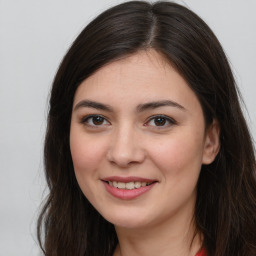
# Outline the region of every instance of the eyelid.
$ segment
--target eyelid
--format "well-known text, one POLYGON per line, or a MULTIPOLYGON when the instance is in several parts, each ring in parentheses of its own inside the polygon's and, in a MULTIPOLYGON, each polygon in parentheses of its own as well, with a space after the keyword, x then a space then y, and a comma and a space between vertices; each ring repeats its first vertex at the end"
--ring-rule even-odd
MULTIPOLYGON (((177 120, 176 122, 172 117, 161 114, 158 114, 156 115, 150 116, 143 125, 145 126, 149 126, 158 129, 163 129, 177 124, 177 120), (164 125, 160 126, 162 125, 156 126, 158 125, 150 125, 149 123, 155 119, 157 119, 158 118, 162 118, 166 120, 166 124, 165 122, 164 125)), ((80 123, 89 127, 96 128, 101 128, 105 126, 111 125, 110 121, 104 116, 100 114, 90 114, 81 118, 80 123), (99 117, 103 119, 103 123, 98 125, 94 124, 91 124, 87 121, 90 119, 95 117, 99 117), (107 123, 107 124, 105 123, 106 121, 107 123)))
POLYGON ((105 123, 105 121, 109 124, 106 125, 108 125, 112 124, 108 121, 108 119, 102 115, 98 114, 90 114, 88 115, 87 115, 83 117, 82 117, 80 122, 85 125, 89 127, 97 128, 101 128, 103 126, 107 126, 105 125, 107 124, 93 125, 88 123, 88 121, 90 118, 99 117, 103 118, 105 123))
POLYGON ((155 115, 148 118, 145 124, 145 126, 150 126, 158 128, 156 129, 161 129, 169 127, 175 125, 177 125, 177 121, 176 121, 172 118, 168 116, 161 114, 157 114, 159 115, 155 115), (155 119, 157 118, 162 118, 166 119, 167 123, 168 122, 170 123, 166 125, 166 124, 162 126, 156 126, 158 125, 152 126, 153 125, 148 125, 149 122, 154 120, 155 119))

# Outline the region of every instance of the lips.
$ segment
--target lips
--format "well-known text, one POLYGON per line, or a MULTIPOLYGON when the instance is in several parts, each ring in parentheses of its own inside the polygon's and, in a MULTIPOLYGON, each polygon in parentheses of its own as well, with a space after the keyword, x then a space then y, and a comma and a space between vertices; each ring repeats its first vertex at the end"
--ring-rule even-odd
POLYGON ((104 184, 106 189, 111 195, 120 199, 126 199, 124 200, 132 199, 136 198, 150 190, 157 182, 156 180, 147 179, 139 177, 120 177, 114 176, 116 177, 108 177, 103 179, 104 184))

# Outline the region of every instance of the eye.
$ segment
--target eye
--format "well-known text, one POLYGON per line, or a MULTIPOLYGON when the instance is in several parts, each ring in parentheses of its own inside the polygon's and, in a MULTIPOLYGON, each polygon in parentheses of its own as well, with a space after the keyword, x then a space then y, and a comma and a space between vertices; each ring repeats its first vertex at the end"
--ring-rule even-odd
POLYGON ((146 125, 149 126, 157 127, 161 128, 164 127, 168 127, 176 124, 176 121, 171 118, 164 115, 156 115, 158 116, 154 116, 149 119, 149 121, 147 121, 146 125))
POLYGON ((99 126, 103 126, 111 124, 102 116, 100 115, 90 115, 85 117, 84 117, 81 122, 82 123, 86 125, 94 127, 99 126))

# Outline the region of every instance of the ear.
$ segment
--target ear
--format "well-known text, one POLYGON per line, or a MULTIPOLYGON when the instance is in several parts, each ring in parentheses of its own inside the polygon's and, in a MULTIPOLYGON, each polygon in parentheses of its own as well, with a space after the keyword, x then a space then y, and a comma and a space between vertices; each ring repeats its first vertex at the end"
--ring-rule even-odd
POLYGON ((205 136, 204 149, 202 161, 202 164, 211 164, 215 159, 219 151, 220 147, 220 127, 218 122, 215 118, 210 126, 207 128, 205 136))

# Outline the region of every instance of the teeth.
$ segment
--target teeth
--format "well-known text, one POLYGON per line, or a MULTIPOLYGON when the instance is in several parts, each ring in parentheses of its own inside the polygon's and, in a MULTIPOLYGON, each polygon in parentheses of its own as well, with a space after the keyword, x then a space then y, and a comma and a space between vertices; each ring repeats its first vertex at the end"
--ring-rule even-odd
POLYGON ((126 184, 122 182, 118 182, 118 188, 123 189, 125 189, 126 184))
POLYGON ((123 182, 112 181, 108 181, 108 184, 113 187, 121 189, 128 189, 126 190, 138 189, 138 188, 147 186, 151 184, 151 183, 137 181, 125 183, 123 182))
POLYGON ((141 187, 141 182, 136 181, 134 184, 135 186, 135 188, 137 188, 141 187))
POLYGON ((134 182, 130 182, 125 184, 125 188, 130 190, 135 188, 134 182))

